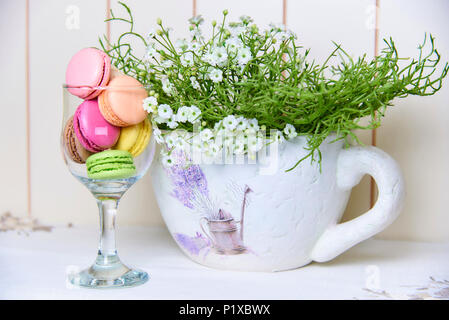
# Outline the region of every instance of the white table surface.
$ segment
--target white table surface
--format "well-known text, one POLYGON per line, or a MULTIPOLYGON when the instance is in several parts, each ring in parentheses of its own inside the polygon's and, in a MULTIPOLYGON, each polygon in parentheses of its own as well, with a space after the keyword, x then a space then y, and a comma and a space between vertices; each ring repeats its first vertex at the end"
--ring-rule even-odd
POLYGON ((136 288, 98 290, 74 288, 66 284, 66 271, 89 266, 95 258, 98 236, 96 229, 83 227, 64 228, 59 227, 50 232, 35 232, 28 235, 10 231, 0 233, 0 299, 279 299, 366 299, 449 298, 449 243, 421 243, 377 240, 367 240, 330 262, 321 264, 316 263, 291 271, 270 273, 231 272, 211 269, 192 262, 179 250, 164 227, 120 227, 117 238, 119 254, 125 263, 146 270, 150 275, 150 280, 145 284, 136 288))

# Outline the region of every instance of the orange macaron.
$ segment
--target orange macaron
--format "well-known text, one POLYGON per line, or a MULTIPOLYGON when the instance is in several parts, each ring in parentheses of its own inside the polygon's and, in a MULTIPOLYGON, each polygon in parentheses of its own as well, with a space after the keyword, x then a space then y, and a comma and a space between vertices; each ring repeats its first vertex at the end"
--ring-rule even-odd
POLYGON ((147 92, 140 82, 130 76, 124 75, 118 75, 111 79, 106 89, 102 92, 98 98, 99 109, 106 121, 113 125, 121 127, 125 127, 137 124, 143 121, 147 117, 148 113, 143 108, 143 100, 148 96, 147 92))

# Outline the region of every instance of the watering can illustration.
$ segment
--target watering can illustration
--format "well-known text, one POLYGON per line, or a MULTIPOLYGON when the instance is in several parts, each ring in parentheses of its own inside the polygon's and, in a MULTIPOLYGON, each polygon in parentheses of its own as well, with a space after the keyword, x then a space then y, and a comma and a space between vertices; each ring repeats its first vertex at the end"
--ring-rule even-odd
POLYGON ((244 214, 247 203, 247 193, 252 192, 251 188, 246 185, 244 190, 244 194, 241 209, 241 215, 240 220, 235 220, 231 214, 222 209, 219 209, 218 218, 214 219, 203 217, 200 220, 200 225, 202 230, 210 240, 216 252, 220 254, 228 255, 244 253, 247 249, 244 245, 243 239, 244 231, 244 214))

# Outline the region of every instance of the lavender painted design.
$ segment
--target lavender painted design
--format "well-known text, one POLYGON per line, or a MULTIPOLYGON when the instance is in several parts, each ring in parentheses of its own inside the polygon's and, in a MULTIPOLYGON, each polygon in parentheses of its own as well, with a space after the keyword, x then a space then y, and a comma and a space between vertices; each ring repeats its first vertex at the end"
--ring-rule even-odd
POLYGON ((174 235, 175 239, 178 243, 179 244, 192 255, 199 255, 201 251, 202 250, 206 248, 210 248, 211 244, 209 240, 202 235, 201 233, 197 232, 196 231, 196 235, 193 237, 183 234, 179 233, 175 233, 174 235))
MULTIPOLYGON (((223 209, 220 199, 211 199, 206 178, 199 165, 192 164, 182 151, 173 154, 174 164, 170 167, 164 169, 170 178, 173 185, 173 189, 171 195, 180 201, 184 206, 196 211, 201 215, 199 222, 200 227, 204 234, 197 232, 195 237, 179 233, 175 233, 175 240, 187 251, 193 255, 199 255, 200 251, 205 248, 213 248, 216 253, 226 255, 242 254, 249 250, 244 244, 243 238, 244 232, 244 216, 245 210, 249 203, 246 195, 253 191, 247 184, 243 189, 234 183, 230 183, 227 188, 233 196, 236 203, 241 203, 240 208, 240 220, 235 220, 232 214, 223 209)), ((206 256, 209 252, 209 250, 203 254, 206 256)))
POLYGON ((165 169, 170 177, 174 187, 171 195, 180 201, 185 206, 191 209, 194 209, 193 201, 198 195, 208 198, 208 190, 207 181, 204 174, 199 166, 191 164, 183 153, 179 152, 174 154, 175 165, 165 169))

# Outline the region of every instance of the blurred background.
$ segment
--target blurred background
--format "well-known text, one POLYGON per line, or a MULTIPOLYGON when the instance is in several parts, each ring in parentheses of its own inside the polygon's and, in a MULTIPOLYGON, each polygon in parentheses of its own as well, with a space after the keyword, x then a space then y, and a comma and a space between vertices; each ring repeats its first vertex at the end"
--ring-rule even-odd
MULTIPOLYGON (((66 66, 71 56, 83 47, 98 46, 98 37, 104 34, 113 39, 123 31, 120 25, 105 23, 110 8, 117 14, 125 14, 115 0, 0 0, 0 28, 3 41, 0 52, 2 77, 0 81, 2 118, 3 122, 0 128, 2 138, 1 176, 4 182, 0 186, 0 215, 5 212, 24 217, 29 215, 48 225, 98 225, 96 203, 86 188, 72 177, 63 162, 59 147, 59 142, 62 113, 62 87, 66 66)), ((206 20, 205 28, 214 19, 220 20, 222 9, 228 9, 231 22, 242 15, 250 15, 260 27, 267 26, 270 22, 283 23, 297 33, 299 42, 306 48, 311 48, 311 56, 321 63, 334 48, 332 41, 339 43, 354 57, 364 54, 371 58, 383 48, 383 38, 393 37, 401 57, 416 57, 425 32, 432 33, 436 38, 436 44, 444 62, 449 61, 449 0, 189 0, 125 0, 136 20, 136 31, 144 35, 155 26, 159 16, 165 25, 173 28, 175 37, 188 37, 188 19, 193 15, 201 14, 206 20)), ((389 108, 381 126, 376 132, 376 145, 396 159, 403 171, 406 182, 407 198, 401 216, 386 230, 376 237, 386 239, 432 241, 449 241, 449 215, 447 203, 449 186, 449 79, 446 79, 442 90, 432 97, 411 97, 394 101, 394 107, 389 108)), ((119 225, 163 225, 148 174, 125 194, 121 202, 118 218, 119 225)), ((366 176, 353 192, 343 220, 348 220, 368 210, 370 205, 370 179, 366 176)), ((364 144, 372 144, 372 131, 358 132, 364 144)))

